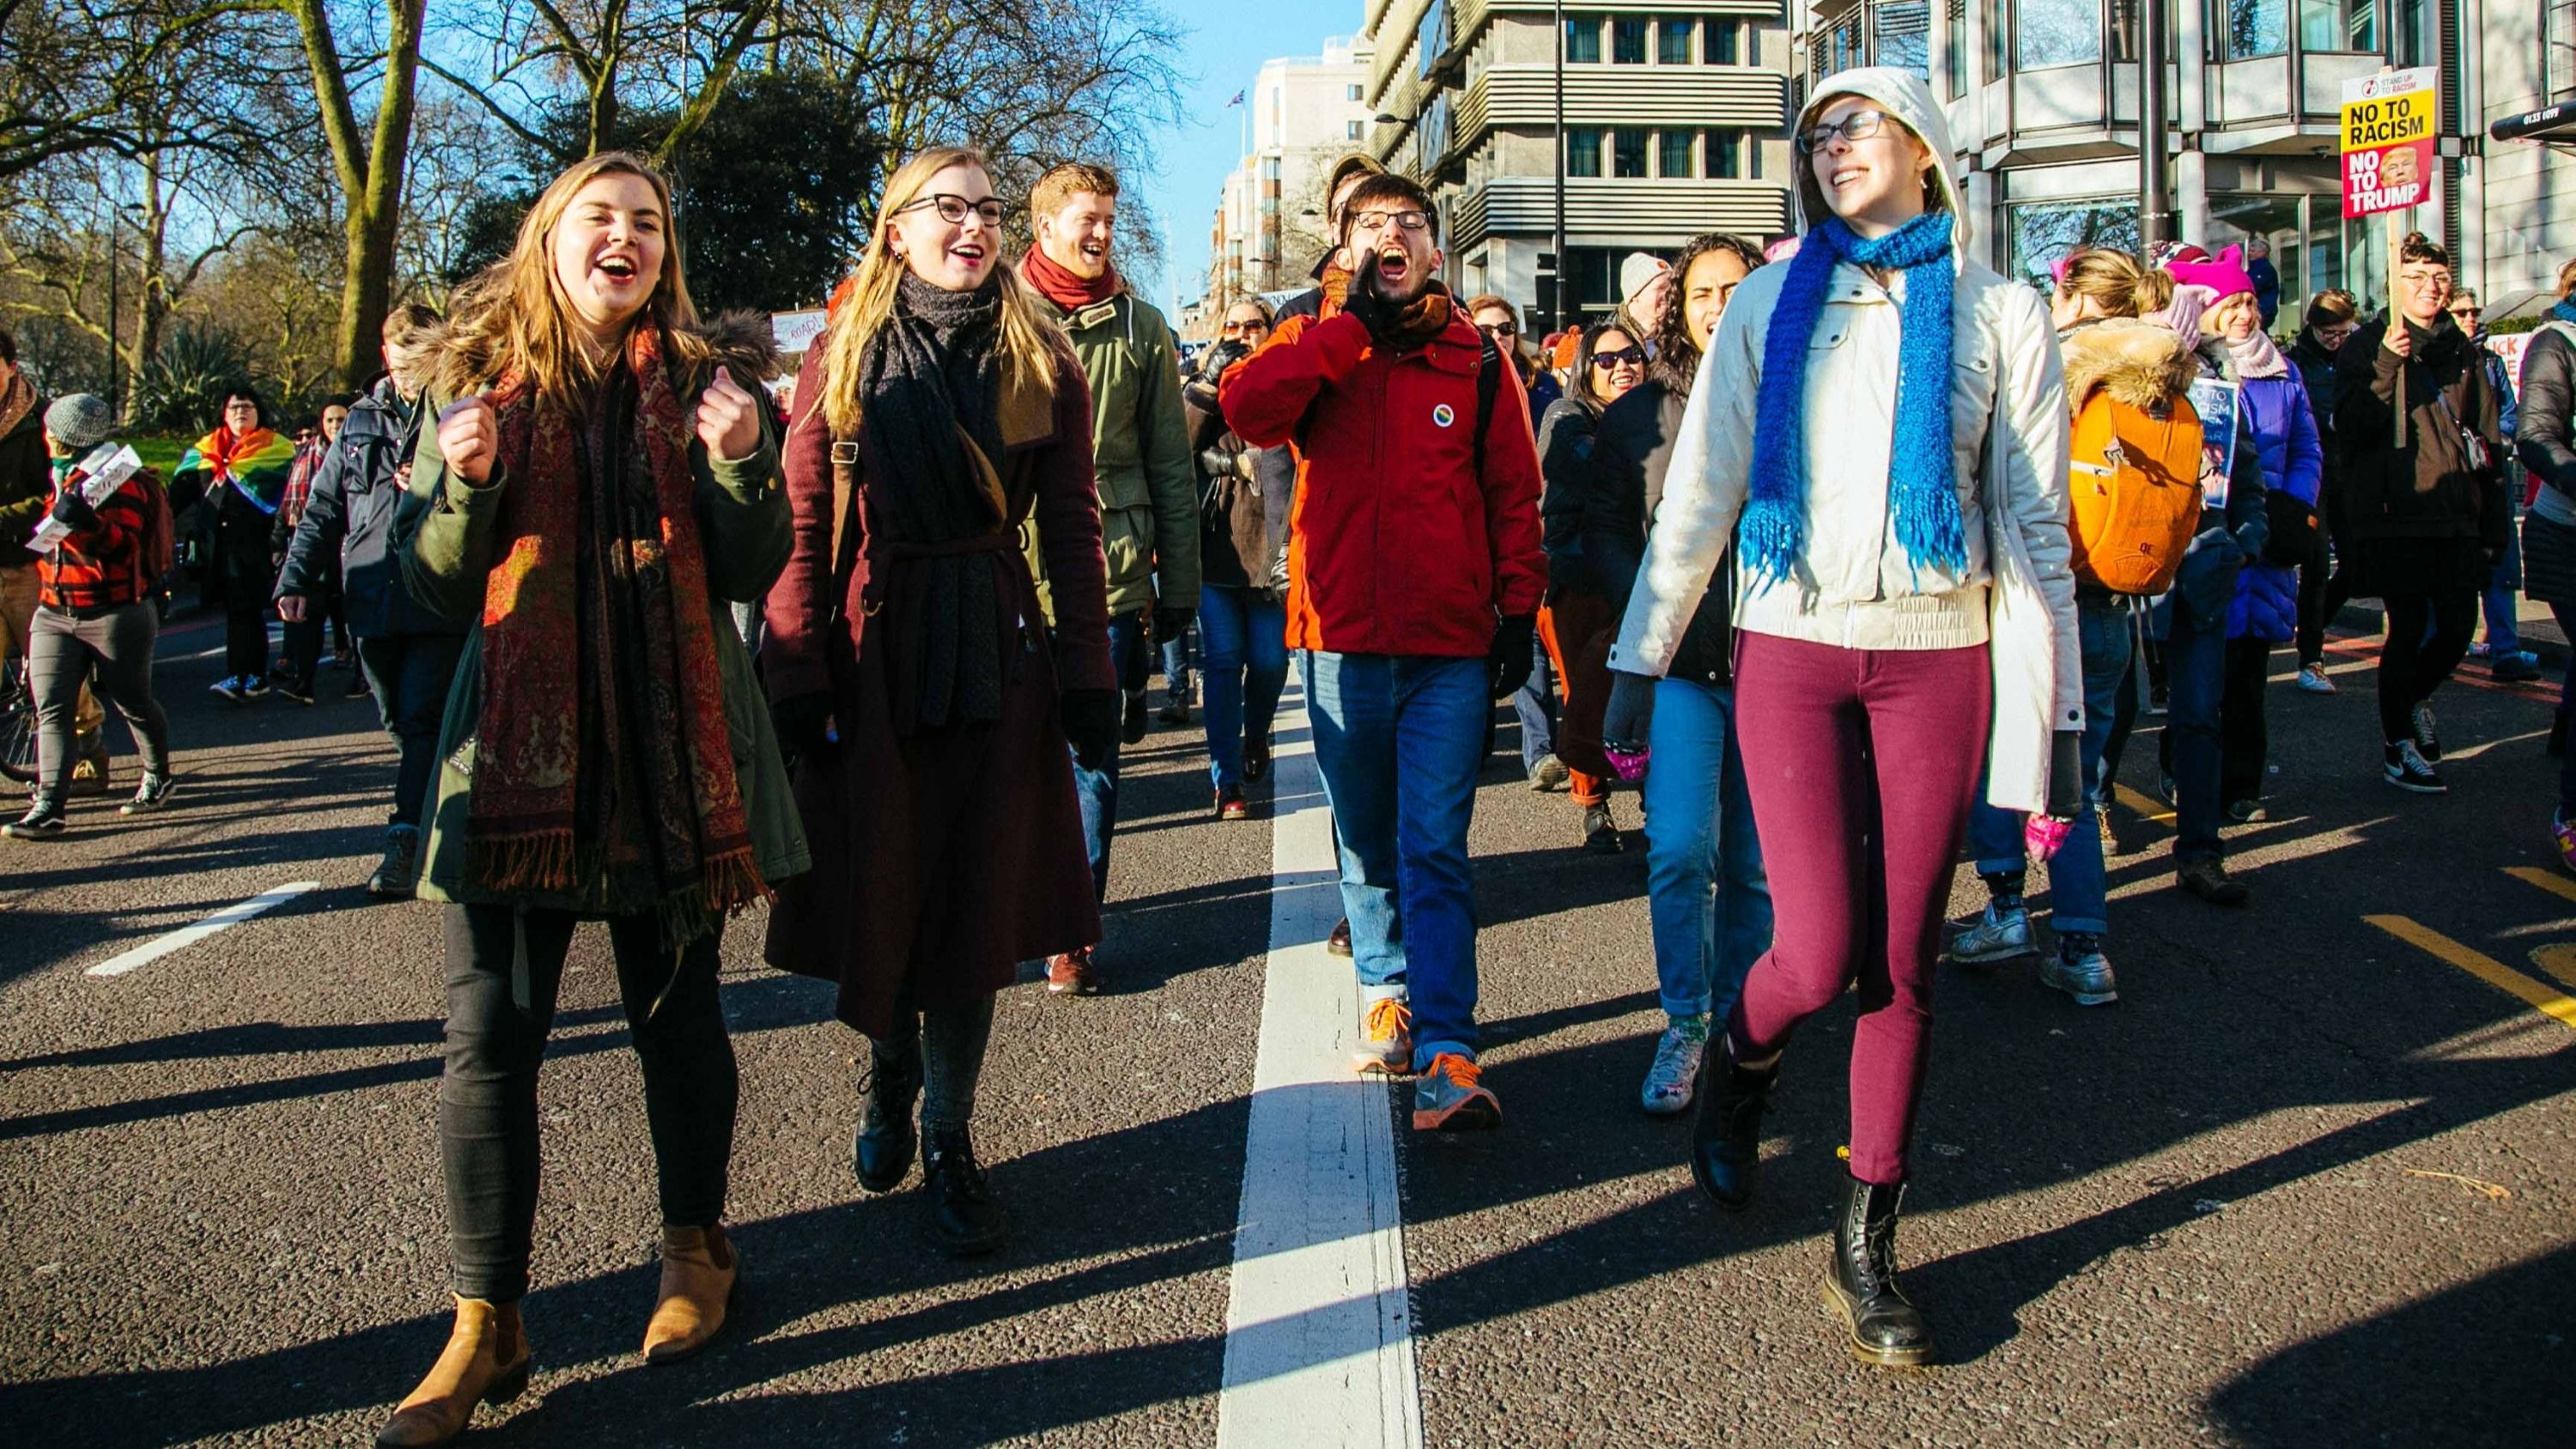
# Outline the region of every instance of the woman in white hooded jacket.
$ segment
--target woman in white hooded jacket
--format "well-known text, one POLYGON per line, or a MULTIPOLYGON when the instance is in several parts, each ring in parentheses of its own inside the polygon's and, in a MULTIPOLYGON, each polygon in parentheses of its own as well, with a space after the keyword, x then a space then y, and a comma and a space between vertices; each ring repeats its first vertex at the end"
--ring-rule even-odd
POLYGON ((1694 383, 1642 573, 1616 643, 1604 742, 1633 755, 1652 746, 1652 694, 1731 539, 1735 542, 1736 671, 1740 743, 1778 916, 1774 948, 1754 966, 1701 1083, 1692 1165, 1702 1188, 1727 1208, 1751 1201, 1763 1113, 1789 1035, 1857 979, 1861 1013, 1852 1048, 1850 1160, 1835 1218, 1826 1291, 1864 1361, 1911 1366, 1931 1359, 1930 1329, 1896 1284, 1893 1237, 1925 1062, 1933 975, 1952 873, 1982 768, 1995 806, 2071 819, 2079 798, 2075 751, 2084 722, 2067 517, 2069 422, 2057 345, 2040 296, 1966 258, 1966 220, 1945 164, 1950 139, 1922 80, 1879 67, 1826 78, 1795 128, 1804 237, 1797 258, 1763 268, 1740 285, 1694 383))

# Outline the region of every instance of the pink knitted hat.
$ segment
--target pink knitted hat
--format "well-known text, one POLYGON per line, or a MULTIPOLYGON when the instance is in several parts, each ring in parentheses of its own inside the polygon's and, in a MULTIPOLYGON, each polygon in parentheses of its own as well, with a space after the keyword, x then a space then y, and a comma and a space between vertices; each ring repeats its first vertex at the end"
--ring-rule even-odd
POLYGON ((2203 261, 2175 261, 2166 268, 2180 284, 2203 286, 2212 293, 2212 303, 2240 293, 2252 295, 2256 290, 2250 277, 2244 269, 2241 246, 2229 246, 2214 259, 2203 261))

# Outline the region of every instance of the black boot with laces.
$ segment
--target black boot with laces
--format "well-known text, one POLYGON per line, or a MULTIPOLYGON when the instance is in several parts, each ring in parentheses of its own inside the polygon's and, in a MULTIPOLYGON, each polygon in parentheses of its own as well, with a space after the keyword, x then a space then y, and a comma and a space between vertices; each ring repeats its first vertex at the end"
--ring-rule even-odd
POLYGON ((1694 1178, 1701 1190, 1721 1207, 1739 1212, 1751 1203, 1759 1163, 1760 1125, 1778 1074, 1777 1059, 1758 1071, 1737 1065, 1731 1035, 1721 1030, 1719 1040, 1704 1054, 1695 1095, 1697 1103, 1691 1159, 1694 1178))
POLYGON ((1001 1250, 1008 1241, 1008 1216, 973 1153, 969 1129, 961 1127, 929 1127, 924 1158, 925 1190, 930 1200, 932 1234, 942 1249, 955 1257, 983 1256, 1001 1250))
POLYGON ((919 1141, 913 1117, 915 1103, 923 1084, 921 1060, 917 1049, 908 1062, 898 1062, 881 1053, 873 1055, 862 1120, 854 1139, 854 1170, 862 1189, 874 1193, 890 1192, 900 1185, 911 1169, 919 1141))
POLYGON ((1840 1315, 1847 1329, 1852 1353, 1860 1361, 1886 1367, 1918 1367, 1931 1361, 1934 1346, 1924 1314, 1906 1298, 1897 1282, 1893 1244, 1903 1184, 1877 1185, 1863 1182, 1845 1172, 1840 1187, 1833 1229, 1831 1263, 1823 1285, 1823 1301, 1840 1315))

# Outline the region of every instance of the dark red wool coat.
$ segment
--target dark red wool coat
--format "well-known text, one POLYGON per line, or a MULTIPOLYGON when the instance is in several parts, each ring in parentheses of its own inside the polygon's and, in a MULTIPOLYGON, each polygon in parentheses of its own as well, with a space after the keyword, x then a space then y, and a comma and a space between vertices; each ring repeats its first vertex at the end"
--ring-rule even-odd
POLYGON ((887 659, 918 572, 867 531, 874 480, 859 466, 859 557, 837 611, 833 599, 834 483, 819 345, 807 354, 783 459, 795 543, 789 564, 767 598, 763 668, 773 701, 830 691, 840 744, 796 764, 795 789, 815 867, 773 907, 764 953, 772 966, 839 982, 838 1017, 869 1035, 888 1036, 907 1012, 970 1001, 1014 983, 1019 962, 1098 943, 1101 929, 1058 703, 1059 687, 1114 689, 1107 638, 1106 573, 1094 476, 1089 388, 1069 348, 1060 350, 1054 390, 1005 398, 1001 472, 1011 515, 1038 529, 1058 624, 1051 652, 1034 582, 1018 546, 1001 550, 1005 616, 1023 619, 1026 647, 1012 655, 998 723, 897 734, 887 659))

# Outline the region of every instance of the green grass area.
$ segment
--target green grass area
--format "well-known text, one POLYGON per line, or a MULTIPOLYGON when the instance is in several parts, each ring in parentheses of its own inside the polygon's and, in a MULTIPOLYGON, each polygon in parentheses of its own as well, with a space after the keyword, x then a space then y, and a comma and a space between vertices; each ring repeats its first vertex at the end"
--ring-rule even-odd
POLYGON ((167 437, 132 437, 127 439, 146 466, 155 469, 166 479, 171 475, 183 454, 196 440, 192 437, 171 436, 167 437))

